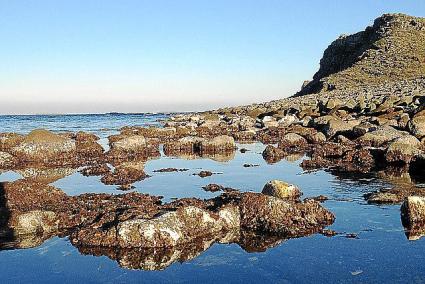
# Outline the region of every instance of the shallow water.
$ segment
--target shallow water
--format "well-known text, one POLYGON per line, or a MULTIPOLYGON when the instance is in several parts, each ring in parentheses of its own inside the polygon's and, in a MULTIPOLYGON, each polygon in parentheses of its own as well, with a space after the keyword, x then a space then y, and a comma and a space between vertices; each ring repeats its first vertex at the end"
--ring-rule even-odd
MULTIPOLYGON (((185 262, 174 262, 159 271, 151 271, 124 268, 126 264, 103 256, 83 255, 65 238, 54 237, 35 248, 0 251, 0 271, 3 283, 30 282, 50 283, 65 282, 111 283, 146 282, 256 282, 309 283, 326 282, 330 283, 351 282, 404 282, 425 283, 425 238, 414 241, 407 240, 400 219, 400 205, 377 206, 366 204, 363 194, 391 185, 371 174, 367 176, 336 176, 324 171, 305 172, 299 167, 302 157, 295 157, 270 165, 263 160, 261 155, 264 145, 257 144, 237 145, 251 150, 243 154, 238 151, 227 161, 216 161, 209 159, 196 159, 192 160, 162 156, 158 159, 147 161, 144 171, 152 177, 134 184, 136 191, 164 196, 164 201, 169 201, 173 198, 190 197, 209 198, 220 194, 203 191, 201 187, 210 183, 215 183, 247 191, 260 192, 266 182, 273 179, 280 179, 298 185, 306 197, 322 194, 330 198, 323 204, 336 215, 336 221, 330 228, 339 232, 354 233, 358 235, 357 239, 347 238, 342 235, 327 237, 320 235, 288 240, 263 252, 248 253, 236 244, 215 244, 198 256, 185 262), (187 172, 155 173, 154 170, 167 167, 188 168, 187 172), (202 169, 219 173, 207 178, 192 175, 202 169), (259 165, 258 167, 244 168, 245 163, 259 165)), ((25 123, 28 117, 8 119, 6 127, 4 117, 0 117, 1 131, 27 132, 32 128, 45 127, 55 131, 66 130, 74 131, 83 130, 105 137, 125 125, 144 125, 157 122, 155 116, 145 117, 139 116, 97 117, 92 124, 89 117, 77 117, 39 118, 30 122, 31 127, 25 123), (114 129, 103 132, 105 128, 114 129)), ((88 192, 121 194, 115 186, 104 186, 97 177, 85 177, 74 171, 60 171, 69 175, 54 182, 55 186, 72 195, 88 192)), ((0 181, 12 181, 23 177, 20 173, 6 172, 0 174, 0 181)))

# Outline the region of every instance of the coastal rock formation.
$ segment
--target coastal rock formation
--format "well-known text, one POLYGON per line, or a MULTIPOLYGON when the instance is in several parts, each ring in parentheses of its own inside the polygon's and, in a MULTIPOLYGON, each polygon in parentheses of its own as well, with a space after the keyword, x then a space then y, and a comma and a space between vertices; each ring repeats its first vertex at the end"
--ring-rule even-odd
POLYGON ((210 240, 211 244, 217 241, 241 243, 245 245, 249 242, 246 236, 261 232, 265 236, 274 236, 280 240, 293 237, 300 237, 318 232, 334 222, 334 215, 313 200, 302 202, 291 200, 284 200, 258 193, 243 193, 232 190, 212 199, 202 200, 191 198, 178 200, 163 205, 158 197, 134 193, 118 195, 100 194, 86 194, 75 196, 69 196, 57 188, 32 180, 19 180, 1 184, 1 229, 7 243, 16 243, 16 247, 27 247, 34 246, 50 236, 57 235, 68 235, 72 243, 80 248, 97 247, 122 249, 153 248, 172 248, 177 250, 197 244, 199 240, 210 240))
POLYGON ((325 51, 320 63, 320 69, 314 76, 312 81, 305 86, 297 95, 329 91, 334 90, 353 89, 372 86, 389 82, 396 82, 402 79, 415 79, 425 75, 425 53, 424 49, 425 35, 425 19, 401 14, 385 14, 375 20, 373 25, 369 27, 364 31, 351 35, 343 35, 333 42, 325 51))
POLYGON ((37 162, 55 164, 64 164, 71 163, 75 160, 76 154, 76 145, 75 141, 69 138, 45 130, 39 129, 38 130, 34 130, 24 137, 22 141, 11 149, 10 153, 14 156, 21 162, 37 162))

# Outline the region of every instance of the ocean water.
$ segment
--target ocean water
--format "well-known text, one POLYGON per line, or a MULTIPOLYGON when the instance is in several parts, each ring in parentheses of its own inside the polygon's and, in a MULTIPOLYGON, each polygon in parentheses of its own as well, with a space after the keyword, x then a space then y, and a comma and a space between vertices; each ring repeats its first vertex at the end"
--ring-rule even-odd
MULTIPOLYGON (((259 143, 239 145, 251 151, 244 153, 237 152, 226 161, 216 161, 209 159, 187 159, 162 156, 146 163, 145 170, 151 177, 135 184, 135 191, 164 196, 164 201, 185 197, 209 198, 220 194, 203 191, 201 187, 210 183, 215 183, 247 191, 259 192, 268 180, 279 179, 298 185, 306 197, 323 194, 330 199, 322 204, 336 215, 336 222, 329 228, 339 232, 357 234, 358 238, 347 238, 344 234, 333 237, 326 237, 318 234, 301 238, 287 240, 263 252, 248 252, 236 244, 214 244, 197 256, 184 261, 174 261, 164 258, 154 264, 162 270, 148 271, 145 266, 133 264, 130 269, 123 257, 117 261, 103 253, 92 254, 83 252, 72 246, 67 238, 54 237, 33 248, 0 251, 0 265, 1 283, 148 283, 152 282, 159 283, 322 283, 425 283, 425 238, 414 241, 408 241, 400 219, 400 205, 390 205, 380 206, 367 204, 363 197, 365 193, 393 185, 388 181, 379 179, 375 174, 340 176, 324 171, 305 172, 298 166, 304 157, 295 157, 270 165, 262 159, 261 153, 265 146, 259 143), (154 170, 167 167, 188 168, 187 172, 155 173, 154 170), (203 179, 192 175, 202 169, 220 173, 203 179), (242 167, 246 163, 259 165, 251 168, 242 167)), ((25 133, 34 128, 45 128, 55 131, 86 131, 94 133, 105 139, 108 135, 115 134, 120 127, 127 125, 155 125, 167 115, 77 115, 73 116, 0 116, 0 132, 16 132, 25 133)), ((87 192, 122 193, 113 186, 104 186, 97 177, 85 177, 74 171, 69 171, 65 176, 52 184, 72 196, 87 192)), ((0 181, 11 181, 22 178, 21 173, 8 171, 0 174, 0 181)))

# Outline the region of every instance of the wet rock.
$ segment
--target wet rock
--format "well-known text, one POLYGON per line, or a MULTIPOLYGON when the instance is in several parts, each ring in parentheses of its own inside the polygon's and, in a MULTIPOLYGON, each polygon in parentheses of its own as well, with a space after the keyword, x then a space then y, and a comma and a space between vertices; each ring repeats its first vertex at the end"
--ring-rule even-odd
POLYGON ((0 168, 5 169, 11 168, 16 164, 16 160, 13 156, 8 153, 4 152, 0 152, 0 168))
POLYGON ((213 175, 214 174, 210 171, 201 171, 198 173, 193 175, 197 175, 202 178, 208 177, 213 175))
POLYGON ((239 205, 241 214, 241 228, 247 230, 273 234, 288 237, 295 237, 318 232, 326 226, 332 224, 335 218, 334 215, 325 209, 318 203, 314 201, 307 201, 299 203, 293 203, 277 198, 262 194, 250 193, 243 194, 239 205))
POLYGON ((256 164, 243 164, 243 167, 247 168, 250 167, 257 167, 260 165, 256 164))
POLYGON ((14 225, 14 233, 20 235, 26 235, 39 233, 43 234, 44 233, 55 232, 58 230, 58 226, 59 222, 58 217, 54 212, 48 211, 34 210, 16 216, 16 219, 11 221, 14 225))
POLYGON ((401 219, 404 226, 406 230, 406 235, 409 240, 416 240, 420 238, 425 235, 425 197, 415 196, 410 196, 405 199, 401 207, 401 219))
POLYGON ((173 172, 184 172, 190 170, 188 169, 184 169, 186 168, 181 169, 173 168, 163 168, 161 169, 152 171, 155 172, 163 173, 166 172, 166 173, 173 172))
POLYGON ((208 211, 195 207, 190 206, 177 209, 175 212, 168 212, 156 218, 149 220, 140 219, 130 220, 121 223, 117 228, 118 240, 119 246, 124 248, 135 247, 173 247, 185 243, 189 243, 202 236, 211 235, 218 233, 223 229, 224 224, 237 227, 239 222, 239 213, 236 208, 228 209, 222 214, 223 218, 220 218, 220 212, 218 217, 214 218, 208 211))
POLYGON ((289 184, 283 181, 277 180, 272 180, 265 184, 263 188, 262 193, 268 195, 278 198, 283 199, 291 199, 295 200, 299 198, 302 194, 298 187, 294 186, 296 185, 289 184))
POLYGON ((200 152, 203 153, 218 153, 226 151, 232 151, 237 148, 234 140, 232 136, 221 135, 213 138, 214 139, 201 141, 200 146, 200 152))
POLYGON ((204 138, 189 136, 188 137, 184 137, 174 142, 169 142, 165 144, 164 145, 164 152, 168 155, 175 153, 185 152, 186 153, 194 153, 199 152, 201 142, 205 140, 204 138))
POLYGON ((394 187, 389 189, 384 189, 374 192, 366 194, 365 195, 366 200, 370 203, 381 204, 395 204, 403 202, 407 197, 412 196, 425 196, 425 191, 422 187, 417 187, 414 183, 410 182, 400 182, 400 180, 393 180, 394 187))
POLYGON ((312 200, 322 203, 330 199, 328 197, 323 195, 318 195, 320 196, 309 197, 304 200, 312 200))
POLYGON ((109 185, 128 185, 146 178, 149 177, 144 171, 144 163, 135 163, 127 162, 116 166, 113 172, 109 172, 101 178, 102 183, 109 185))
POLYGON ((270 163, 278 162, 279 161, 285 156, 285 152, 281 149, 273 146, 271 145, 267 145, 267 146, 263 152, 262 155, 265 160, 270 163))
POLYGON ((39 129, 31 131, 28 135, 24 137, 23 141, 11 149, 11 154, 17 158, 20 162, 38 162, 59 165, 57 164, 63 165, 75 163, 76 151, 76 145, 74 140, 58 135, 46 130, 39 129))
POLYGON ((206 191, 213 192, 222 191, 224 188, 225 187, 217 184, 209 184, 206 186, 201 187, 206 191))
POLYGON ((416 137, 409 135, 407 135, 396 139, 390 143, 386 153, 386 158, 387 162, 402 162, 408 164, 416 156, 422 153, 422 146, 420 141, 416 137))
POLYGON ((84 168, 79 171, 82 175, 87 176, 100 176, 108 174, 110 171, 110 169, 107 164, 97 164, 95 165, 89 166, 84 168))

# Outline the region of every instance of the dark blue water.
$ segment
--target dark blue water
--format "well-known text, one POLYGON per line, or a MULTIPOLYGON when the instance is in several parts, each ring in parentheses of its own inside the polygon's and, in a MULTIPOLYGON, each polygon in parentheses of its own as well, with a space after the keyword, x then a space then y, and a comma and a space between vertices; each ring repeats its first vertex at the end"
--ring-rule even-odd
MULTIPOLYGON (((218 194, 203 191, 201 187, 212 182, 240 189, 259 192, 268 180, 279 179, 298 185, 304 193, 305 197, 323 194, 330 198, 323 205, 336 214, 336 221, 330 228, 340 232, 357 233, 358 239, 350 239, 341 235, 330 238, 320 235, 288 240, 264 252, 248 253, 235 244, 215 244, 198 256, 185 262, 174 262, 160 271, 137 270, 125 268, 123 264, 104 256, 83 255, 65 238, 55 237, 34 248, 0 252, 0 271, 2 283, 36 282, 41 283, 133 283, 137 282, 174 283, 211 283, 215 282, 246 283, 360 283, 425 283, 425 238, 414 241, 407 240, 400 219, 400 205, 379 206, 366 204, 362 194, 392 185, 379 179, 375 175, 343 177, 320 171, 306 173, 299 167, 302 157, 269 165, 261 157, 264 144, 241 145, 251 151, 244 154, 238 152, 228 161, 216 161, 209 159, 188 160, 177 158, 164 157, 146 162, 145 169, 152 177, 135 184, 135 191, 164 196, 165 202, 171 198, 192 197, 208 198, 218 194), (189 168, 188 172, 164 173, 152 172, 163 167, 189 168), (191 175, 201 169, 222 173, 204 179, 191 175), (258 167, 244 168, 245 163, 258 164, 258 167)), ((99 135, 106 129, 112 132, 125 125, 144 125, 156 122, 164 116, 120 115, 97 115, 93 116, 38 117, 33 121, 25 117, 0 117, 1 131, 27 132, 32 128, 44 127, 54 130, 89 131, 99 135)), ((115 186, 104 186, 97 177, 86 177, 71 171, 68 176, 54 182, 55 186, 72 195, 88 192, 120 193, 115 186)), ((0 174, 0 181, 13 180, 21 177, 20 173, 7 172, 0 174)))

